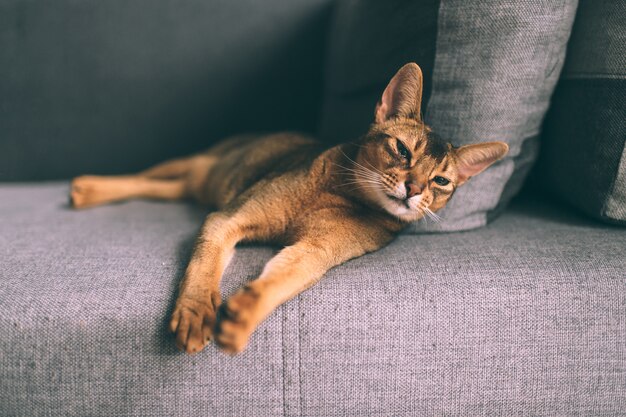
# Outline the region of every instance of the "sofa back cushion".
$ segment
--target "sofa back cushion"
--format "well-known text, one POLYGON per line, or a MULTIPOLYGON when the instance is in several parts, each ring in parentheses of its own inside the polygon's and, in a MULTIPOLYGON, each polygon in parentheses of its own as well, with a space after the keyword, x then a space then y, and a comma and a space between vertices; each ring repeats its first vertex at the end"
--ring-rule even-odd
POLYGON ((416 61, 423 69, 425 81, 425 119, 440 135, 457 145, 486 141, 506 141, 510 147, 509 156, 457 190, 453 199, 440 213, 443 219, 441 223, 421 221, 412 225, 412 231, 439 231, 468 229, 482 226, 502 208, 518 190, 535 156, 540 127, 564 60, 565 50, 578 1, 547 2, 538 0, 518 2, 453 0, 444 2, 434 0, 387 2, 372 0, 340 0, 333 26, 327 70, 326 96, 321 129, 323 136, 337 141, 354 139, 364 133, 373 119, 374 107, 388 81, 398 68, 409 61, 416 61))
POLYGON ((569 47, 563 75, 555 91, 553 105, 546 119, 541 155, 536 172, 536 180, 542 187, 592 216, 609 222, 626 224, 626 25, 626 5, 625 1, 600 0, 581 0, 569 47))
POLYGON ((3 0, 0 4, 0 180, 33 180, 65 178, 84 173, 105 174, 132 172, 168 158, 200 150, 209 146, 214 139, 244 131, 291 129, 315 130, 321 101, 323 55, 332 0, 236 0, 190 1, 158 0, 66 0, 44 1, 3 0))

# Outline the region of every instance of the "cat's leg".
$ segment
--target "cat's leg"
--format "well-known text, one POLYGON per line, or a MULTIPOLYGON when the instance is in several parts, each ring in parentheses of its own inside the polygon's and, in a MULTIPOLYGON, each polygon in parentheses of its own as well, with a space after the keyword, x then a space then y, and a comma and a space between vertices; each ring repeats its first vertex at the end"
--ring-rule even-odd
POLYGON ((197 157, 195 158, 184 158, 171 160, 155 165, 155 166, 141 172, 138 175, 150 178, 159 179, 181 178, 188 174, 192 170, 195 161, 201 159, 197 157))
POLYGON ((318 234, 307 237, 293 245, 285 248, 269 261, 258 279, 249 283, 232 296, 221 306, 215 331, 216 344, 229 353, 238 353, 244 349, 250 336, 259 324, 280 305, 316 283, 329 269, 346 261, 382 247, 392 238, 389 234, 381 233, 373 239, 356 240, 353 231, 359 232, 359 228, 343 228, 339 225, 331 231, 321 236, 318 234))
POLYGON ((70 193, 72 207, 81 209, 133 198, 148 198, 168 200, 177 200, 189 196, 186 179, 172 179, 168 180, 156 179, 140 176, 82 176, 76 178, 72 181, 70 193))
POLYGON ((174 200, 193 197, 205 203, 210 203, 201 198, 203 189, 209 172, 216 162, 216 158, 209 155, 199 155, 191 157, 172 160, 159 164, 136 175, 114 176, 83 176, 75 178, 71 185, 70 196, 73 207, 78 208, 86 208, 113 202, 134 198, 146 198, 153 199, 174 200))
POLYGON ((199 235, 192 257, 187 268, 179 289, 179 293, 169 326, 171 332, 176 333, 176 344, 179 349, 191 353, 199 352, 212 337, 215 324, 216 313, 221 301, 219 284, 224 271, 234 252, 235 245, 241 240, 254 238, 254 225, 259 223, 245 206, 230 212, 216 212, 209 215, 206 220, 199 235))

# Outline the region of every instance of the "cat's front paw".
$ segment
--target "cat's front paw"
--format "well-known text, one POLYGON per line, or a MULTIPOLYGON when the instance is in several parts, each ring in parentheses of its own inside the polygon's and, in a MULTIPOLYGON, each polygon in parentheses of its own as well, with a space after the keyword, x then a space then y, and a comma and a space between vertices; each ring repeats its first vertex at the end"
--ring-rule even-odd
POLYGON ((170 331, 176 334, 176 345, 178 349, 187 353, 192 354, 201 351, 212 338, 213 329, 215 325, 216 315, 216 310, 220 303, 220 297, 218 293, 213 293, 211 296, 199 298, 189 297, 182 294, 177 301, 176 306, 169 325, 170 331))
POLYGON ((249 285, 242 288, 227 301, 220 306, 219 310, 218 319, 215 329, 215 343, 224 351, 231 354, 235 354, 243 351, 247 344, 251 333, 255 330, 256 324, 260 321, 258 309, 260 294, 249 285))

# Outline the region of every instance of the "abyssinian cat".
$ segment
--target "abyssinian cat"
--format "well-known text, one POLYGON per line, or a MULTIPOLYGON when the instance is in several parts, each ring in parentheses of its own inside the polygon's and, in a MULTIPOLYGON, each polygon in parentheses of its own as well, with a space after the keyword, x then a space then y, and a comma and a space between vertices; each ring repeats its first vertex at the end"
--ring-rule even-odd
POLYGON ((409 63, 400 69, 387 86, 375 109, 375 120, 363 138, 327 149, 309 137, 288 133, 230 138, 199 155, 163 163, 136 175, 112 177, 81 176, 72 181, 71 198, 75 208, 84 208, 135 197, 166 199, 192 198, 218 209, 206 218, 182 282, 170 324, 178 348, 189 353, 199 352, 211 339, 226 352, 242 352, 255 328, 278 306, 314 284, 332 267, 387 245, 408 223, 434 213, 446 205, 456 188, 505 155, 509 147, 503 142, 494 142, 455 147, 437 137, 421 119, 422 73, 417 64, 409 63), (285 246, 264 268, 258 279, 250 282, 223 303, 220 296, 220 279, 237 243, 243 241, 275 242, 285 246))

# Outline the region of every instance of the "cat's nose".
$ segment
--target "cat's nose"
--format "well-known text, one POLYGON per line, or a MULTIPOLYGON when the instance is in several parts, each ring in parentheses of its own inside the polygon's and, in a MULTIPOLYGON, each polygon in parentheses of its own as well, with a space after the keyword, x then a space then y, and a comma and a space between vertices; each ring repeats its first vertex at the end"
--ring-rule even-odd
POLYGON ((407 199, 419 194, 423 193, 424 185, 422 185, 407 181, 405 184, 407 196, 407 199))

